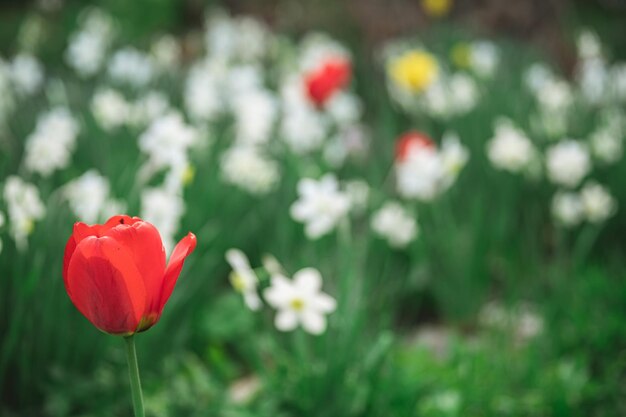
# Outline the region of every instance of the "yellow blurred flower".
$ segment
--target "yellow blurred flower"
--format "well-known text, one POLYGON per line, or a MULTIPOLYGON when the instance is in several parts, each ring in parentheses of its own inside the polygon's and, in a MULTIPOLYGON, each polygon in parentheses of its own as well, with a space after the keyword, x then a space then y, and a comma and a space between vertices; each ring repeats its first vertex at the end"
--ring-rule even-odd
POLYGON ((465 69, 469 68, 471 64, 471 48, 469 44, 464 42, 455 44, 451 51, 451 60, 457 67, 465 69))
POLYGON ((182 174, 182 183, 185 185, 189 185, 193 180, 195 176, 195 169, 193 165, 188 165, 185 169, 182 174))
POLYGON ((436 80, 438 75, 438 66, 436 58, 427 52, 419 50, 411 50, 396 58, 390 63, 389 71, 391 78, 400 86, 412 92, 422 92, 436 80))
POLYGON ((452 8, 452 0, 422 0, 422 7, 428 16, 433 17, 442 17, 448 14, 452 8))
POLYGON ((34 231, 35 225, 34 221, 32 219, 28 219, 26 220, 25 220, 22 226, 23 226, 23 229, 26 235, 29 235, 34 231))

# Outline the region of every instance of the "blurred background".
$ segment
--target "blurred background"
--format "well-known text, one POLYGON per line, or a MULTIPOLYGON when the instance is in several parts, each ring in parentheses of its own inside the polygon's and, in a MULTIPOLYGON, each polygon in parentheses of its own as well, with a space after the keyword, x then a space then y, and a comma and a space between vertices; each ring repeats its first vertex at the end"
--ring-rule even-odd
POLYGON ((621 0, 573 1, 424 0, 212 1, 192 0, 0 1, 0 416, 131 416, 131 404, 122 339, 100 333, 74 307, 66 294, 61 273, 63 249, 75 222, 100 223, 118 212, 141 216, 159 227, 167 252, 190 230, 198 236, 198 249, 190 257, 159 324, 136 337, 148 416, 355 416, 626 416, 626 229, 623 145, 626 134, 626 2, 621 0), (303 268, 316 268, 322 276, 321 290, 334 300, 336 308, 313 312, 322 318, 322 328, 299 322, 294 330, 276 320, 279 305, 268 296, 277 275, 296 278, 303 268), (225 254, 237 247, 237 260, 225 254))

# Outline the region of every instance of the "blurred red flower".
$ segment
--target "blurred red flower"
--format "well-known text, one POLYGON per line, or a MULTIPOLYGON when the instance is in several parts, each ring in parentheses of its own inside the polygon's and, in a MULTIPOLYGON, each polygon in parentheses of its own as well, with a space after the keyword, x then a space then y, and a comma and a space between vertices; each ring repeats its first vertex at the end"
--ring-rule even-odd
POLYGON ((350 61, 342 57, 340 58, 335 57, 327 60, 318 68, 308 73, 305 77, 305 82, 308 95, 310 99, 316 106, 321 107, 338 91, 346 86, 350 82, 352 69, 350 61))
POLYGON ((417 150, 422 150, 426 149, 430 150, 434 150, 436 146, 432 139, 425 134, 417 131, 409 131, 399 137, 396 143, 396 162, 403 162, 408 158, 409 154, 417 150))
POLYGON ((89 225, 79 222, 74 225, 73 233, 66 244, 63 268, 63 276, 66 290, 73 304, 94 326, 107 333, 126 336, 150 328, 159 320, 163 309, 173 290, 187 256, 196 248, 196 237, 191 232, 177 244, 166 266, 166 255, 159 232, 153 225, 136 217, 120 215, 111 218, 103 225, 89 225))

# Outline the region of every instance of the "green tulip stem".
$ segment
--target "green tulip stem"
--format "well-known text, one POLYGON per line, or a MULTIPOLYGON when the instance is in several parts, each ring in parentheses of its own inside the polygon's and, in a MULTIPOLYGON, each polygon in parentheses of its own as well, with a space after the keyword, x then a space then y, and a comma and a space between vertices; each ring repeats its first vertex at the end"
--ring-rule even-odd
POLYGON ((135 417, 145 417, 142 392, 138 365, 135 344, 134 335, 124 337, 126 344, 126 349, 132 398, 135 417))

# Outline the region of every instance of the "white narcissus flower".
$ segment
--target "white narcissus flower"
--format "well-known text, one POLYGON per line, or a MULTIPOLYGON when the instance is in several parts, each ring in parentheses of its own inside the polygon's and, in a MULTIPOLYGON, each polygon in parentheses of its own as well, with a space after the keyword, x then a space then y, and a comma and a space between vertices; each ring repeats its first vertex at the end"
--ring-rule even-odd
POLYGON ((284 268, 280 263, 273 255, 269 254, 264 254, 261 259, 263 267, 270 275, 284 275, 284 268))
POLYGON ((536 92, 537 96, 536 97, 543 110, 551 114, 556 114, 565 112, 573 102, 573 95, 570 84, 566 81, 557 79, 550 79, 536 92))
POLYGON ((181 47, 175 37, 171 35, 163 35, 154 42, 151 46, 151 54, 157 66, 164 70, 174 70, 179 67, 181 60, 182 52, 181 47))
POLYGON ((187 150, 196 142, 198 135, 197 131, 191 126, 185 123, 180 113, 173 111, 153 121, 146 131, 139 138, 139 149, 150 157, 150 163, 159 168, 172 167, 182 164, 186 166, 187 156, 187 150))
POLYGON ((547 174, 549 178, 553 183, 567 187, 572 188, 578 185, 581 181, 590 171, 592 167, 588 148, 580 142, 570 139, 566 139, 548 148, 546 155, 547 174))
POLYGON ((319 113, 312 109, 303 106, 292 108, 286 111, 283 116, 280 128, 281 136, 294 154, 303 155, 317 150, 322 147, 327 131, 327 120, 319 113))
POLYGON ((65 60, 77 73, 80 77, 89 77, 95 75, 100 69, 104 61, 106 50, 108 46, 108 39, 101 34, 93 31, 85 30, 75 33, 70 37, 68 47, 65 52, 65 60))
POLYGON ((487 41, 475 41, 470 46, 470 64, 473 71, 481 77, 491 77, 494 73, 498 66, 500 61, 500 52, 497 46, 493 42, 487 41))
POLYGON ((228 60, 235 55, 236 38, 237 36, 234 21, 227 13, 221 11, 213 13, 206 21, 206 29, 204 35, 205 47, 208 55, 219 59, 228 60))
POLYGON ((465 166, 469 158, 469 154, 466 147, 462 145, 457 134, 453 132, 446 132, 443 136, 441 148, 440 152, 441 160, 444 170, 445 178, 443 182, 444 189, 452 185, 460 172, 465 166))
POLYGON ((109 196, 109 192, 110 188, 109 181, 95 170, 89 170, 79 177, 65 185, 64 189, 64 193, 68 200, 71 209, 78 219, 87 223, 97 223, 101 218, 102 210, 109 196))
POLYGON ((223 110, 224 105, 221 92, 224 74, 225 69, 216 63, 205 61, 201 61, 192 66, 185 82, 184 95, 184 100, 185 108, 191 119, 198 121, 210 121, 217 117, 223 110))
POLYGON ((329 100, 325 106, 326 110, 332 117, 338 125, 343 125, 356 122, 360 118, 362 111, 362 105, 358 97, 353 94, 341 91, 333 95, 329 100))
POLYGON ((244 60, 242 61, 257 60, 262 57, 268 46, 271 35, 266 27, 260 21, 247 17, 241 17, 233 18, 223 12, 214 13, 206 22, 206 29, 204 37, 207 54, 211 58, 225 61, 244 60))
POLYGON ((596 58, 586 59, 579 62, 576 69, 578 82, 582 95, 588 103, 597 104, 610 99, 614 90, 609 84, 609 72, 607 63, 601 56, 596 58))
POLYGON ((79 130, 79 126, 76 120, 66 108, 60 107, 51 110, 39 117, 34 132, 26 139, 25 160, 26 167, 29 171, 38 173, 46 177, 56 170, 64 168, 70 163, 70 158, 75 146, 77 137, 79 130))
POLYGON ((95 75, 101 68, 105 60, 106 52, 114 34, 115 24, 111 16, 96 8, 89 8, 78 17, 81 22, 81 26, 80 30, 72 34, 69 40, 69 44, 65 52, 65 60, 77 73, 80 77, 87 77, 95 75))
POLYGON ((362 212, 367 210, 370 193, 370 187, 366 180, 358 179, 354 179, 352 180, 345 181, 344 186, 346 192, 350 199, 351 209, 355 212, 362 212))
POLYGON ((424 201, 431 201, 453 185, 469 157, 467 149, 462 145, 457 135, 452 132, 445 132, 441 148, 437 149, 436 145, 428 136, 416 131, 410 131, 399 137, 396 146, 395 172, 398 192, 404 197, 424 201))
POLYGON ((260 377, 253 375, 240 378, 230 385, 228 392, 229 399, 235 404, 247 404, 255 397, 262 388, 262 383, 260 377))
POLYGON ((257 311, 261 306, 261 301, 257 292, 258 278, 254 271, 251 267, 247 258, 243 252, 237 249, 229 249, 226 253, 226 259, 233 270, 229 276, 231 284, 236 291, 242 294, 245 303, 248 308, 253 311, 257 311))
POLYGON ((327 35, 318 32, 309 34, 301 41, 299 64, 301 70, 305 72, 313 70, 319 66, 320 62, 324 62, 330 58, 341 58, 350 59, 350 52, 341 44, 327 35))
POLYGON ((620 160, 623 154, 623 140, 618 132, 611 131, 610 129, 605 128, 599 130, 592 134, 590 141, 592 151, 595 157, 602 162, 608 164, 613 164, 620 160))
POLYGON ((448 79, 450 97, 449 99, 456 114, 464 114, 472 110, 477 104, 479 97, 479 91, 475 80, 471 77, 462 73, 456 73, 448 79))
POLYGON ((292 75, 283 80, 280 90, 280 96, 282 104, 282 116, 280 126, 280 135, 289 147, 292 152, 300 155, 309 153, 321 149, 327 134, 329 126, 329 121, 325 114, 320 112, 314 107, 310 103, 300 79, 297 75, 292 75))
POLYGON ((465 74, 457 73, 458 74, 448 75, 442 74, 440 79, 429 86, 421 99, 425 110, 429 115, 442 118, 446 118, 467 113, 475 107, 479 98, 478 86, 473 78, 465 74))
POLYGON ((518 310, 514 316, 515 332, 517 338, 521 341, 527 341, 537 336, 543 332, 545 326, 543 317, 534 311, 530 306, 522 305, 518 310))
POLYGON ((108 131, 115 129, 125 124, 128 120, 130 107, 129 104, 121 93, 112 89, 100 89, 93 96, 91 104, 91 110, 97 123, 104 129, 108 131))
POLYGON ((406 247, 410 242, 414 240, 418 232, 418 227, 414 218, 397 202, 390 201, 386 203, 374 214, 371 222, 373 231, 387 240, 391 246, 398 248, 406 247))
POLYGON ((160 232, 166 250, 169 254, 174 247, 174 236, 178 232, 180 220, 185 210, 185 202, 181 195, 176 191, 164 188, 148 188, 143 191, 141 195, 141 218, 153 224, 160 232))
POLYGON ((525 71, 523 76, 525 85, 533 94, 537 95, 545 85, 554 79, 554 75, 552 71, 546 64, 537 62, 528 67, 525 71))
POLYGON ((144 127, 166 114, 172 112, 168 97, 162 92, 154 90, 151 90, 136 99, 134 103, 131 104, 130 113, 128 117, 128 121, 131 125, 144 127))
POLYGON ((155 74, 155 66, 150 56, 132 47, 126 47, 114 53, 109 62, 108 67, 108 74, 114 81, 127 84, 134 87, 142 87, 149 83, 153 78, 155 74))
POLYGON ((350 197, 339 190, 339 185, 335 176, 331 174, 327 174, 318 181, 309 178, 301 179, 298 183, 297 190, 300 198, 291 206, 290 213, 293 219, 300 222, 305 223, 305 232, 308 238, 312 239, 316 239, 330 232, 346 215, 350 208, 350 197))
POLYGON ((278 311, 275 317, 275 326, 282 331, 292 331, 300 325, 307 332, 314 335, 318 335, 324 333, 327 327, 326 314, 332 313, 336 308, 336 302, 334 298, 325 293, 321 292, 322 280, 320 272, 313 268, 304 268, 295 273, 292 280, 282 275, 275 275, 271 277, 271 286, 264 291, 263 296, 270 305, 278 311))
POLYGON ((276 100, 272 93, 267 90, 256 88, 237 94, 233 99, 233 109, 235 121, 236 139, 237 143, 251 145, 267 143, 270 138, 277 114, 277 105, 276 100))
POLYGON ((264 155, 260 149, 254 146, 244 146, 235 146, 225 151, 221 158, 220 165, 221 171, 225 182, 235 185, 252 194, 259 195, 267 194, 274 188, 280 179, 280 172, 277 163, 264 155))
POLYGON ((423 201, 431 201, 441 192, 441 184, 444 177, 444 168, 439 153, 436 149, 428 148, 422 148, 410 153, 408 158, 404 161, 396 162, 395 168, 398 192, 405 198, 416 199, 423 201))
POLYGON ((615 199, 608 191, 605 187, 597 183, 590 181, 584 185, 580 192, 580 196, 585 215, 587 220, 592 223, 599 223, 605 221, 617 211, 617 203, 615 199))
POLYGON ((14 176, 9 176, 5 182, 4 191, 4 199, 7 205, 11 233, 19 250, 24 250, 27 246, 27 237, 33 231, 35 221, 42 219, 45 214, 45 207, 40 199, 39 192, 35 185, 23 181, 20 177, 14 176))
POLYGON ((514 126, 511 120, 507 119, 501 119, 496 122, 494 137, 487 142, 487 154, 490 161, 496 168, 516 173, 528 168, 536 154, 536 151, 532 143, 523 131, 514 126))
POLYGON ((221 85, 223 97, 226 104, 234 111, 234 105, 239 96, 255 92, 262 92, 268 94, 273 94, 265 88, 265 75, 264 70, 259 64, 240 64, 227 67, 218 65, 215 63, 211 63, 223 78, 221 85))
POLYGON ((32 94, 37 91, 44 81, 44 70, 42 65, 36 57, 30 54, 22 53, 13 58, 11 65, 11 77, 15 85, 21 93, 32 94))
POLYGON ((576 192, 560 191, 555 194, 552 201, 552 215, 563 225, 567 227, 572 227, 577 225, 584 219, 584 208, 580 197, 576 192))
POLYGON ((590 59, 598 57, 602 55, 602 47, 600 39, 596 33, 589 30, 589 29, 585 29, 577 36, 576 43, 578 55, 581 59, 590 59))

